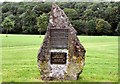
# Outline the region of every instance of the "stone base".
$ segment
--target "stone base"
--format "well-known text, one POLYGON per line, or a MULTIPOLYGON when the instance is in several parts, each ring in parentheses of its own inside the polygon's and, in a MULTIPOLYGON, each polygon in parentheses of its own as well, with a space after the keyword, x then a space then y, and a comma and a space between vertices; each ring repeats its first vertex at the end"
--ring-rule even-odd
POLYGON ((43 62, 39 61, 41 76, 41 79, 44 80, 50 80, 48 81, 55 80, 77 80, 83 69, 84 60, 79 61, 82 63, 80 64, 81 63, 67 62, 67 63, 63 65, 62 63, 62 65, 56 64, 50 64, 50 61, 46 62, 46 61, 43 62))

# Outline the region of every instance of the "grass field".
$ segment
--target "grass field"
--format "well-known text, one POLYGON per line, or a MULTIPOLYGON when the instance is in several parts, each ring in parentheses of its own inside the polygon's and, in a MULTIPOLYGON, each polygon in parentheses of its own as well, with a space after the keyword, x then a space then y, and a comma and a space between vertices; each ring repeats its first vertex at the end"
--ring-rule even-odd
MULTIPOLYGON (((2 81, 5 82, 41 82, 40 75, 37 65, 37 53, 40 46, 43 40, 44 36, 43 35, 40 39, 38 35, 8 35, 8 37, 5 37, 5 35, 1 34, 0 37, 2 37, 2 46, 1 44, 2 50, 2 81)), ((79 37, 81 42, 84 46, 86 49, 86 64, 84 68, 83 72, 80 76, 80 78, 76 81, 85 82, 117 82, 118 80, 118 37, 116 36, 77 36, 79 37)))

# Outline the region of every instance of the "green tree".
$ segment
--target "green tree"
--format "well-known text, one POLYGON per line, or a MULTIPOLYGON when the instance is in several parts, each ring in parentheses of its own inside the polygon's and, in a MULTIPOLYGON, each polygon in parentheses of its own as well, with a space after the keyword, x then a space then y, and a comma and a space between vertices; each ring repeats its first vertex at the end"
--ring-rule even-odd
POLYGON ((5 2, 4 1, 2 8, 2 13, 5 13, 11 10, 11 3, 5 2))
POLYGON ((83 17, 86 18, 87 21, 92 19, 94 16, 94 12, 90 9, 86 9, 84 12, 84 13, 83 17))
POLYGON ((25 13, 24 13, 20 16, 22 24, 23 24, 22 27, 23 34, 24 33, 33 33, 34 27, 36 23, 36 14, 32 11, 29 9, 27 9, 25 13))
POLYGON ((102 19, 97 19, 96 22, 96 29, 98 33, 98 34, 105 35, 109 35, 111 31, 110 28, 111 30, 111 25, 106 21, 102 19))
POLYGON ((6 38, 7 36, 8 31, 14 27, 14 21, 13 21, 8 17, 6 17, 2 23, 1 25, 4 26, 2 27, 6 29, 6 38))
POLYGON ((90 35, 95 35, 96 33, 96 25, 95 20, 91 20, 87 22, 87 27, 89 36, 90 35))
MULTIPOLYGON (((104 19, 109 22, 111 26, 111 30, 114 35, 115 32, 116 27, 117 29, 117 25, 120 20, 120 14, 118 10, 118 6, 112 6, 112 4, 108 6, 105 11, 104 19)), ((117 4, 116 3, 116 5, 117 5, 117 4)))
POLYGON ((120 21, 117 26, 116 32, 117 32, 119 36, 120 34, 120 21))
MULTIPOLYGON (((64 9, 64 11, 67 15, 70 20, 70 21, 73 25, 79 34, 97 35, 101 34, 109 35, 117 35, 118 31, 117 27, 119 22, 120 22, 120 2, 111 2, 105 3, 103 2, 97 3, 75 2, 60 2, 62 3, 56 2, 60 7, 60 8, 64 9), (106 20, 110 27, 111 24, 110 33, 105 29, 105 31, 104 32, 103 27, 101 31, 100 31, 97 29, 97 32, 93 33, 95 31, 93 31, 95 27, 96 23, 96 19, 103 19, 105 22, 106 20), (95 21, 90 21, 93 20, 95 21), (117 30, 117 34, 116 32, 117 30)), ((46 2, 39 2, 41 3, 35 2, 30 2, 32 3, 26 2, 21 2, 17 3, 11 2, 3 2, 0 7, 1 7, 2 11, 1 9, 1 24, 5 18, 8 17, 12 20, 14 20, 15 24, 15 25, 10 32, 10 33, 14 33, 18 34, 22 33, 29 34, 38 34, 39 32, 38 33, 37 21, 36 17, 38 17, 44 13, 49 14, 51 9, 52 3, 46 2)), ((41 29, 41 34, 44 34, 46 29, 44 28, 41 29)), ((4 28, 0 27, 0 31, 1 29, 3 34, 4 33, 6 32, 4 28)))
POLYGON ((47 27, 47 15, 44 13, 35 19, 37 19, 37 24, 38 30, 41 36, 41 31, 45 31, 47 27))
POLYGON ((83 35, 81 34, 87 35, 88 34, 88 30, 86 26, 86 21, 82 20, 73 20, 72 23, 74 27, 77 31, 78 34, 83 35))
POLYGON ((81 16, 83 12, 87 9, 87 4, 89 3, 76 3, 74 9, 75 7, 75 9, 79 14, 81 16))
POLYGON ((66 13, 70 20, 75 20, 78 16, 77 11, 75 9, 65 8, 64 11, 66 13))

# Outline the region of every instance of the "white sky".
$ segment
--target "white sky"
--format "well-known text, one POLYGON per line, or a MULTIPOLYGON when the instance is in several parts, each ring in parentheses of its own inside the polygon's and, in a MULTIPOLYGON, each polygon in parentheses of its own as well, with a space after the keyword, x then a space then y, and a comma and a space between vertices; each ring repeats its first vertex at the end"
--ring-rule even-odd
POLYGON ((12 2, 19 2, 24 0, 0 0, 0 2, 5 2, 3 1, 12 2))
MULTIPOLYGON (((8 1, 7 2, 23 2, 23 1, 28 1, 31 2, 31 1, 46 1, 46 0, 0 0, 0 2, 8 1)), ((109 1, 115 1, 115 2, 119 2, 120 0, 102 0, 102 1, 108 1, 109 2, 109 1)), ((47 0, 47 1, 59 1, 59 0, 47 0)), ((101 1, 101 0, 93 0, 93 1, 101 1)), ((73 0, 73 1, 79 1, 79 0, 73 0)), ((65 0, 65 1, 69 1, 69 0, 65 0)), ((81 2, 82 0, 80 0, 81 2)), ((87 0, 88 2, 89 0, 87 0)), ((92 0, 90 0, 91 2, 92 0)), ((84 1, 84 0, 83 0, 84 1)))

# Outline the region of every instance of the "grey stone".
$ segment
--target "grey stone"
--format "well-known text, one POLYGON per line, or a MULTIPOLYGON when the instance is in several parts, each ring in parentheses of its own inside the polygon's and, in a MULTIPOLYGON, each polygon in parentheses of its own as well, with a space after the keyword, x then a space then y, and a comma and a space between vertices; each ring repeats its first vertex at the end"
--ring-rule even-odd
POLYGON ((53 4, 51 10, 51 12, 47 29, 44 40, 43 39, 43 44, 42 44, 40 49, 39 50, 37 60, 38 58, 38 65, 40 72, 41 78, 44 80, 77 80, 82 71, 85 64, 85 53, 86 51, 80 42, 77 36, 76 35, 77 31, 74 29, 64 11, 59 8, 56 4, 53 4))

